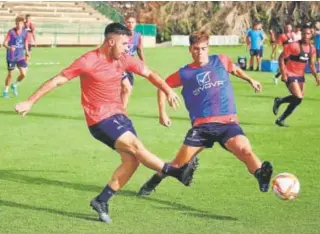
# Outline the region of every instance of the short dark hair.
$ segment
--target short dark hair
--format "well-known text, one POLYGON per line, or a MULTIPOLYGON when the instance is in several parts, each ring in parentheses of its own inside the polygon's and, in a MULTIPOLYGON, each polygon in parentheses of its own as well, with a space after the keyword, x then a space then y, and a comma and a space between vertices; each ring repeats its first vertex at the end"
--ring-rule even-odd
POLYGON ((108 34, 112 33, 120 35, 124 35, 131 36, 131 32, 127 27, 120 23, 110 23, 112 24, 108 24, 105 29, 104 34, 105 38, 108 34))
POLYGON ((209 41, 209 35, 207 31, 194 31, 189 37, 189 42, 190 46, 197 43, 205 41, 209 41))
POLYGON ((31 14, 26 14, 25 18, 26 16, 26 18, 31 17, 31 14))
POLYGON ((306 23, 302 25, 302 29, 311 29, 312 28, 312 24, 313 23, 310 22, 306 23))

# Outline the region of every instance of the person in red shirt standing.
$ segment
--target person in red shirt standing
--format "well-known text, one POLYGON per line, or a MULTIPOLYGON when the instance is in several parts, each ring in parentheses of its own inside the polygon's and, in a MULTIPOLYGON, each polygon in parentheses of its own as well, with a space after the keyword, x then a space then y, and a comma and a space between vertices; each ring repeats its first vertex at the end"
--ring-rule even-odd
POLYGON ((53 89, 66 83, 76 77, 80 76, 81 92, 81 98, 85 116, 89 129, 93 137, 120 153, 122 163, 113 174, 111 179, 99 195, 91 200, 90 205, 99 215, 99 219, 104 222, 111 223, 108 210, 108 202, 111 197, 126 184, 138 167, 140 162, 144 165, 163 174, 174 177, 187 186, 191 183, 193 173, 196 168, 195 162, 191 162, 179 168, 171 166, 161 160, 146 149, 136 136, 136 132, 131 121, 127 116, 120 96, 121 90, 121 74, 126 71, 135 73, 146 78, 155 86, 164 92, 171 107, 176 108, 179 102, 178 96, 173 91, 156 73, 151 71, 141 60, 125 54, 128 47, 130 32, 125 26, 119 23, 112 23, 107 26, 104 33, 105 37, 103 45, 97 49, 88 52, 77 59, 68 67, 63 70, 57 75, 43 84, 38 90, 25 101, 20 103, 15 106, 15 110, 23 116, 30 111, 33 104, 37 102, 40 98, 53 89))
POLYGON ((285 127, 289 126, 284 122, 287 117, 291 115, 294 110, 299 106, 302 101, 304 96, 305 78, 305 67, 308 61, 309 62, 310 68, 312 74, 316 80, 318 87, 320 84, 320 80, 315 67, 315 56, 316 52, 314 47, 311 43, 312 34, 311 29, 309 25, 304 25, 302 33, 302 38, 300 41, 292 43, 284 47, 284 52, 279 56, 280 72, 281 70, 282 79, 285 83, 291 94, 288 96, 282 98, 276 97, 274 100, 273 108, 273 112, 276 116, 278 114, 280 106, 285 103, 289 103, 289 104, 284 112, 275 122, 278 126, 285 127))
POLYGON ((32 21, 30 13, 26 15, 25 24, 25 28, 30 36, 30 39, 28 45, 28 49, 29 53, 30 54, 26 55, 26 61, 28 62, 30 60, 31 56, 31 52, 32 46, 34 46, 36 43, 36 41, 35 26, 32 21))

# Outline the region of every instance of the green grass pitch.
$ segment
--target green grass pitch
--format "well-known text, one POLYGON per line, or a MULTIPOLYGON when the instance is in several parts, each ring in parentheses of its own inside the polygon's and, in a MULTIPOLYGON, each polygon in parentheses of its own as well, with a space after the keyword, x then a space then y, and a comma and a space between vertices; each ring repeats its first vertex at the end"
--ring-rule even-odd
MULTIPOLYGON (((118 195, 111 200, 110 213, 114 224, 108 225, 97 221, 97 215, 89 206, 90 199, 100 192, 120 161, 117 154, 93 138, 87 129, 80 103, 79 81, 76 79, 62 87, 55 90, 37 103, 27 117, 21 119, 13 110, 14 104, 27 98, 40 84, 57 73, 89 48, 35 48, 31 62, 61 62, 55 65, 30 66, 28 76, 20 87, 20 96, 7 99, 0 99, 0 234, 31 233, 140 233, 263 233, 300 233, 307 234, 320 232, 320 204, 319 200, 320 186, 319 161, 320 151, 320 130, 319 115, 320 89, 316 87, 313 77, 307 75, 306 96, 302 104, 288 120, 290 128, 284 129, 275 126, 271 107, 274 96, 285 96, 288 92, 282 82, 276 87, 272 81, 272 73, 250 72, 248 73, 263 84, 263 92, 256 95, 248 84, 235 77, 232 78, 241 125, 252 143, 254 150, 262 160, 269 159, 275 166, 275 175, 281 172, 291 172, 299 178, 301 185, 301 194, 296 201, 280 201, 271 192, 264 194, 259 192, 257 183, 253 177, 249 175, 244 165, 218 145, 212 149, 201 153, 199 167, 192 186, 188 189, 172 179, 165 180, 150 197, 143 199, 136 196, 138 189, 153 172, 145 167, 141 166, 131 180, 118 195)), ((128 112, 142 141, 150 150, 166 160, 172 159, 179 148, 190 125, 185 108, 181 107, 177 112, 169 111, 173 120, 172 128, 164 128, 158 124, 158 111, 156 107, 156 89, 144 79, 136 77, 133 95, 130 100, 128 112)), ((191 60, 187 48, 177 47, 175 48, 158 48, 145 50, 148 65, 165 77, 191 60)), ((218 47, 210 49, 212 53, 226 53, 236 61, 238 55, 248 55, 244 47, 218 47)), ((6 75, 5 52, 2 48, 0 52, 0 74, 2 83, 6 75)), ((268 48, 265 54, 270 54, 268 48)))

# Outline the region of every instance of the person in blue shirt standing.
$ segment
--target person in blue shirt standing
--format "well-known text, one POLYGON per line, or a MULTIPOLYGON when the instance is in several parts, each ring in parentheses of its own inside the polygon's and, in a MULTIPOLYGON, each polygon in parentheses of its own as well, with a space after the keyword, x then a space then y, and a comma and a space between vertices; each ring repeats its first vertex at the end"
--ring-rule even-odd
POLYGON ((252 72, 254 65, 254 57, 256 57, 257 65, 256 71, 260 71, 259 70, 261 59, 261 47, 265 38, 264 39, 264 34, 262 30, 261 31, 262 25, 260 21, 255 21, 253 27, 253 29, 249 29, 247 33, 246 41, 248 46, 250 47, 250 66, 249 70, 251 70, 252 72))
POLYGON ((316 50, 316 54, 318 66, 318 71, 320 71, 320 23, 319 21, 315 23, 314 40, 314 42, 316 50))

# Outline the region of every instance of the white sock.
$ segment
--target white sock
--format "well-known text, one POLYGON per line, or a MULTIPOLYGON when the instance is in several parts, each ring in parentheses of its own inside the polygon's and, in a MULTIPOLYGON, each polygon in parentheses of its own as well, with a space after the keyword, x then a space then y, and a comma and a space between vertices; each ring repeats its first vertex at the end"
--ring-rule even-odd
POLYGON ((5 86, 4 92, 8 92, 9 90, 9 86, 5 86))
POLYGON ((20 82, 19 81, 15 81, 12 85, 15 87, 17 87, 20 82))

